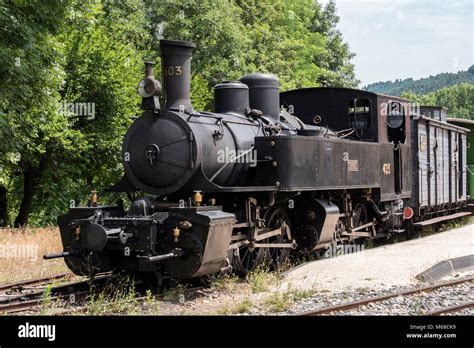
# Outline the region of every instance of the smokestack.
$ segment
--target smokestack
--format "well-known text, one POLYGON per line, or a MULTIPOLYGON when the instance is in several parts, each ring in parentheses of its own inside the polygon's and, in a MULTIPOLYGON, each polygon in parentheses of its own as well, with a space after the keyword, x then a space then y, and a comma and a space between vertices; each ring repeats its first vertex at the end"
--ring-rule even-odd
POLYGON ((190 42, 170 40, 160 40, 162 64, 162 77, 165 102, 163 108, 172 110, 192 112, 193 108, 191 104, 190 95, 190 81, 191 67, 192 51, 196 45, 190 42))

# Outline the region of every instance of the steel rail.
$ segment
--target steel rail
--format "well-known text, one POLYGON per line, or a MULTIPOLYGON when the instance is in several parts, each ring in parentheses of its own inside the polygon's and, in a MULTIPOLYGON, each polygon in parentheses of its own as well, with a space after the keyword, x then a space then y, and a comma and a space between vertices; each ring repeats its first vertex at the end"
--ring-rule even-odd
MULTIPOLYGON (((93 280, 88 279, 67 283, 52 287, 48 299, 54 301, 68 298, 72 296, 79 297, 83 296, 89 293, 92 287, 101 287, 106 285, 107 281, 111 278, 111 274, 106 273, 104 274, 99 274, 93 280)), ((27 293, 19 293, 11 296, 7 295, 0 298, 0 313, 11 313, 31 310, 40 306, 45 300, 43 297, 45 293, 45 289, 38 288, 38 290, 27 293)))
POLYGON ((44 283, 48 283, 54 280, 56 280, 61 279, 66 277, 70 277, 74 275, 73 273, 61 273, 63 274, 54 275, 46 277, 30 279, 7 284, 1 284, 0 286, 0 290, 3 294, 4 293, 10 289, 17 288, 25 287, 26 286, 41 285, 44 283))
POLYGON ((440 309, 430 312, 429 312, 424 315, 431 316, 437 316, 442 314, 451 313, 457 312, 468 308, 473 308, 474 306, 474 301, 470 301, 472 302, 468 302, 457 305, 452 306, 440 309))
MULTIPOLYGON (((41 298, 36 298, 25 301, 20 301, 4 304, 0 304, 0 314, 11 314, 32 311, 36 312, 40 309, 42 304, 45 301, 41 298)), ((80 292, 62 294, 50 297, 49 300, 54 301, 67 299, 69 296, 74 295, 75 299, 74 304, 76 304, 78 299, 85 299, 90 292, 88 290, 78 291, 80 292)), ((59 309, 57 313, 53 313, 58 315, 71 314, 83 311, 87 308, 81 305, 77 306, 72 306, 68 308, 59 309)), ((204 286, 193 287, 184 289, 184 294, 196 292, 207 288, 204 286)), ((135 298, 135 300, 145 302, 149 296, 140 296, 135 298)), ((161 294, 156 297, 163 300, 166 296, 161 294)))
POLYGON ((452 286, 467 282, 474 281, 474 275, 466 278, 432 284, 427 286, 410 289, 384 295, 377 296, 371 297, 364 299, 331 306, 320 308, 313 310, 296 314, 300 316, 315 316, 323 314, 326 314, 337 311, 346 311, 352 309, 371 303, 377 302, 381 302, 394 297, 412 295, 417 293, 426 292, 430 292, 439 288, 452 286))
MULTIPOLYGON (((31 299, 31 300, 15 302, 6 304, 0 305, 0 314, 7 314, 23 312, 30 311, 35 311, 40 308, 44 301, 45 300, 41 298, 31 299)), ((47 300, 56 301, 69 298, 68 297, 74 294, 75 298, 75 301, 86 296, 90 293, 87 291, 82 291, 72 294, 65 294, 51 297, 47 300)))

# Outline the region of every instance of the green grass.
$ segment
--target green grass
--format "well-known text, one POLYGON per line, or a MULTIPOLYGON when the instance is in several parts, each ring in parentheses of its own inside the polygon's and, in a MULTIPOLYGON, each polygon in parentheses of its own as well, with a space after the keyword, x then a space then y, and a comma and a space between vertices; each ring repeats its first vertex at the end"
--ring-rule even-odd
POLYGON ((290 287, 284 292, 277 292, 265 300, 264 304, 267 306, 270 312, 283 312, 288 310, 295 303, 312 296, 316 293, 314 290, 305 290, 293 289, 290 287))
POLYGON ((365 241, 364 248, 366 249, 370 249, 374 247, 374 241, 372 239, 368 239, 365 241))
POLYGON ((244 299, 243 301, 236 305, 231 306, 227 305, 220 309, 217 313, 219 315, 226 315, 241 314, 250 312, 253 307, 253 303, 248 299, 244 299))
POLYGON ((155 315, 159 315, 160 313, 160 307, 159 303, 154 295, 150 289, 149 288, 146 292, 145 301, 144 300, 145 313, 155 315))
POLYGON ((422 229, 418 236, 422 237, 428 236, 430 235, 448 230, 462 227, 474 223, 474 216, 467 216, 464 217, 441 223, 434 225, 430 225, 422 229))
POLYGON ((53 286, 52 284, 48 284, 42 295, 41 302, 40 311, 39 315, 48 315, 52 309, 52 290, 53 286))
POLYGON ((419 315, 423 314, 423 311, 421 307, 422 302, 422 298, 418 296, 416 298, 410 306, 410 307, 414 312, 415 314, 419 315))
POLYGON ((117 282, 119 283, 109 284, 104 288, 99 291, 93 289, 85 305, 85 315, 101 315, 114 314, 135 315, 139 314, 139 302, 136 295, 134 279, 124 277, 117 282))
POLYGON ((178 284, 164 291, 163 296, 164 300, 166 301, 183 303, 185 300, 185 293, 188 286, 183 284, 178 284))
POLYGON ((250 286, 253 293, 258 293, 268 291, 270 287, 277 284, 279 280, 277 273, 269 272, 267 267, 265 265, 261 265, 247 275, 246 279, 250 286))
POLYGON ((474 223, 474 216, 465 216, 467 217, 462 217, 462 218, 450 221, 447 221, 441 228, 444 230, 452 229, 457 228, 470 224, 474 223))
POLYGON ((251 301, 248 299, 246 299, 243 301, 237 306, 236 311, 236 312, 241 314, 242 313, 250 312, 251 309, 253 305, 251 301))
POLYGON ((236 285, 239 281, 239 277, 237 275, 233 274, 225 274, 225 275, 212 281, 210 284, 210 288, 212 289, 224 291, 231 291, 235 290, 236 286, 236 285))

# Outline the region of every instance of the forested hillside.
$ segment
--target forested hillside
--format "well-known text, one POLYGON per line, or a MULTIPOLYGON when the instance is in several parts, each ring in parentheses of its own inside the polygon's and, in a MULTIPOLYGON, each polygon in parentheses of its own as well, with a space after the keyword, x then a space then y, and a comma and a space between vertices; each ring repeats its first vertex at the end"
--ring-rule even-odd
POLYGON ((410 91, 402 93, 402 97, 418 102, 422 105, 435 106, 443 106, 448 108, 449 116, 459 118, 474 119, 474 84, 464 83, 457 85, 440 89, 434 92, 424 95, 416 94, 410 91))
POLYGON ((464 83, 474 84, 474 64, 468 70, 455 73, 442 73, 417 80, 410 78, 402 80, 398 79, 394 81, 378 82, 367 85, 363 89, 377 93, 399 96, 404 92, 410 91, 416 94, 427 94, 443 88, 464 83))
POLYGON ((0 1, 0 225, 34 225, 55 224, 56 218, 74 204, 85 203, 91 190, 97 189, 103 200, 120 198, 105 194, 104 190, 122 176, 120 157, 122 139, 134 116, 138 115, 140 99, 136 91, 137 84, 143 76, 143 61, 149 59, 159 62, 159 40, 163 38, 191 40, 197 43, 192 65, 192 99, 196 109, 212 109, 212 87, 221 80, 234 79, 248 72, 267 71, 279 75, 283 89, 322 85, 354 87, 358 84, 350 60, 353 56, 336 27, 338 20, 333 0, 323 6, 312 0, 128 0, 112 1, 108 0, 16 1, 0 1))

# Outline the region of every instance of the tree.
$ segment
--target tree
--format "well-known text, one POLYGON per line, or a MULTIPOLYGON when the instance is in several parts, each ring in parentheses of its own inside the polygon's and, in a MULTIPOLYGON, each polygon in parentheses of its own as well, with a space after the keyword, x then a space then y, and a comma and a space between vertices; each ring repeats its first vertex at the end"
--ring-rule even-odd
POLYGON ((449 113, 450 117, 474 119, 474 84, 464 83, 441 89, 425 95, 419 95, 410 91, 402 93, 402 97, 419 102, 420 104, 430 106, 442 106, 447 108, 449 113))
POLYGON ((5 191, 15 188, 23 190, 18 214, 15 220, 15 226, 27 224, 33 197, 45 167, 50 158, 51 148, 63 143, 68 134, 57 132, 58 128, 51 124, 57 119, 57 90, 61 80, 61 70, 57 68, 56 56, 58 45, 53 36, 61 28, 65 13, 69 5, 69 0, 58 3, 30 3, 22 1, 0 3, 0 26, 2 34, 2 40, 0 44, 0 125, 2 129, 2 148, 0 152, 4 153, 0 160, 3 174, 1 178, 3 195, 1 211, 5 211, 7 204, 5 191), (16 173, 22 176, 21 187, 16 187, 19 181, 14 179, 16 173))
MULTIPOLYGON (((143 50, 148 41, 148 33, 144 28, 146 22, 142 0, 114 2, 97 0, 92 2, 70 1, 46 4, 20 2, 1 4, 0 27, 5 33, 6 40, 2 41, 0 60, 7 63, 2 65, 0 131, 2 138, 1 153, 5 154, 0 160, 0 185, 8 190, 10 212, 14 212, 19 206, 14 225, 21 226, 31 221, 35 224, 54 223, 57 216, 66 210, 72 200, 79 200, 83 193, 95 187, 107 187, 121 176, 120 155, 121 140, 131 120, 138 112, 139 99, 136 93, 136 85, 143 74, 143 50), (85 103, 94 105, 94 115, 77 115, 68 111, 68 105, 76 106, 85 103)), ((8 207, 0 188, 0 214, 8 207)))
POLYGON ((234 1, 218 0, 209 0, 195 1, 191 0, 179 1, 164 0, 159 2, 146 0, 150 20, 153 39, 152 44, 154 56, 159 56, 159 40, 164 38, 169 39, 194 41, 197 45, 193 55, 191 93, 193 104, 196 109, 212 109, 212 87, 223 80, 228 79, 235 79, 245 72, 245 58, 248 53, 247 48, 249 40, 245 33, 245 28, 240 19, 241 11, 234 1))
POLYGON ((316 2, 314 2, 314 12, 312 20, 311 18, 310 30, 325 37, 325 52, 317 57, 315 64, 325 68, 327 77, 323 75, 322 79, 326 79, 325 84, 337 87, 356 87, 360 82, 355 78, 354 65, 349 62, 356 55, 350 52, 348 44, 343 41, 342 35, 337 29, 339 18, 336 13, 337 9, 334 1, 330 0, 326 5, 324 9, 316 2))
POLYGON ((158 41, 162 38, 194 41, 198 44, 193 57, 193 71, 191 93, 194 105, 198 109, 212 109, 212 87, 223 80, 237 79, 244 74, 257 71, 274 73, 279 77, 282 90, 321 85, 344 86, 351 87, 357 85, 350 60, 353 56, 336 28, 338 19, 335 13, 335 5, 331 1, 324 9, 316 1, 308 0, 295 1, 285 0, 208 0, 196 1, 192 0, 176 1, 166 0, 159 2, 148 0, 146 5, 150 10, 150 19, 153 37, 153 48, 158 56, 158 41))
POLYGON ((34 220, 53 223, 58 215, 67 209, 70 204, 85 203, 84 197, 88 197, 91 190, 97 189, 102 196, 107 196, 103 190, 117 181, 123 174, 121 163, 121 148, 123 137, 134 117, 138 115, 140 98, 136 91, 137 82, 143 77, 146 46, 149 41, 143 4, 141 0, 83 2, 78 0, 74 2, 72 7, 66 18, 66 29, 57 37, 63 44, 64 67, 65 73, 64 83, 59 90, 63 107, 77 106, 73 113, 66 113, 70 126, 78 133, 76 148, 66 152, 57 153, 57 166, 51 167, 45 172, 45 180, 36 197, 35 204, 37 208, 32 211, 34 220), (51 196, 49 192, 61 192, 61 196, 51 196), (79 106, 87 106, 87 112, 82 111, 79 106))
POLYGON ((143 60, 154 59, 159 65, 159 40, 163 38, 194 41, 199 45, 194 53, 191 91, 194 107, 199 110, 213 109, 213 86, 224 80, 234 80, 247 73, 258 71, 270 72, 279 76, 282 90, 319 85, 352 86, 356 84, 350 60, 352 56, 336 28, 337 18, 333 1, 324 7, 312 0, 291 1, 287 0, 126 0, 121 1, 99 0, 63 0, 59 2, 27 2, 23 0, 11 0, 0 3, 0 148, 0 225, 14 220, 14 226, 54 224, 57 216, 66 210, 70 204, 84 203, 84 196, 92 189, 103 189, 114 183, 123 173, 120 156, 123 137, 133 118, 139 114, 139 97, 136 92, 137 83, 143 76, 143 60))
POLYGON ((474 65, 465 71, 459 71, 456 73, 441 73, 437 75, 419 79, 420 80, 413 80, 413 78, 408 78, 403 80, 397 79, 393 82, 389 81, 385 82, 376 82, 363 88, 376 93, 380 93, 390 95, 400 95, 406 91, 410 91, 422 95, 430 93, 443 88, 461 84, 463 83, 474 84, 474 65))

